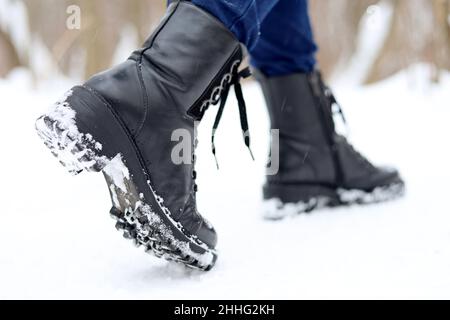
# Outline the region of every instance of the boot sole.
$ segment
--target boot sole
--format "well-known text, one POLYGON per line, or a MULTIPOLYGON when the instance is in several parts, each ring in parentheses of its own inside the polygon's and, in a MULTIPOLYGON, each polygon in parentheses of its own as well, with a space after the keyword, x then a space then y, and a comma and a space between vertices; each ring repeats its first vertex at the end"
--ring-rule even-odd
MULTIPOLYGON (((332 208, 342 206, 367 205, 394 200, 403 196, 405 191, 405 183, 398 181, 385 186, 381 186, 376 188, 371 191, 357 190, 335 189, 320 187, 312 187, 313 193, 314 192, 319 192, 315 195, 311 195, 312 191, 307 193, 308 195, 300 197, 304 199, 296 202, 290 201, 284 201, 277 197, 266 197, 269 187, 265 187, 265 199, 263 203, 263 218, 269 220, 280 220, 289 217, 296 216, 303 213, 310 213, 314 211, 326 208, 332 208)), ((301 192, 310 187, 299 187, 298 191, 301 192)), ((288 187, 291 189, 296 187, 288 187)))
POLYGON ((103 98, 87 87, 74 87, 63 99, 55 104, 50 111, 36 120, 36 130, 44 143, 70 173, 76 175, 82 172, 103 172, 108 186, 113 206, 109 214, 116 220, 116 229, 123 232, 124 237, 133 241, 137 247, 143 246, 145 251, 157 257, 183 264, 188 267, 206 271, 213 267, 217 259, 217 252, 201 241, 196 236, 188 234, 181 224, 172 219, 170 211, 164 206, 164 200, 155 193, 139 152, 131 136, 118 116, 103 98), (136 172, 131 172, 129 168, 139 168, 136 172))

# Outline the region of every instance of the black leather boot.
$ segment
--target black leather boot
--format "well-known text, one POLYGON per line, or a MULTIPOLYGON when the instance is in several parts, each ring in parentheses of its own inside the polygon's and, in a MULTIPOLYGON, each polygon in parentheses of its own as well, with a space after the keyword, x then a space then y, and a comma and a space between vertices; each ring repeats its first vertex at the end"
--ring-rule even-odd
POLYGON ((39 134, 51 150, 72 173, 86 171, 104 172, 114 205, 111 213, 118 221, 116 227, 125 231, 124 235, 158 256, 207 271, 214 265, 217 256, 215 249, 217 238, 215 230, 197 211, 194 163, 195 159, 194 150, 196 142, 194 122, 200 121, 209 105, 224 101, 231 85, 237 85, 240 75, 238 69, 243 58, 243 52, 240 44, 224 25, 214 17, 190 3, 182 1, 171 4, 166 15, 154 33, 145 43, 142 49, 135 51, 127 61, 112 69, 94 76, 83 85, 72 88, 61 101, 37 121, 36 126, 39 134), (191 148, 178 150, 180 136, 173 132, 179 132, 191 148), (179 153, 186 161, 171 159, 179 153))
POLYGON ((350 145, 346 138, 336 133, 332 109, 336 107, 343 117, 342 111, 329 88, 324 83, 318 70, 308 74, 299 73, 286 76, 268 78, 257 71, 257 77, 262 87, 270 115, 272 129, 279 129, 279 170, 277 174, 267 176, 267 182, 262 190, 266 201, 265 218, 278 219, 288 215, 311 211, 319 207, 345 205, 356 203, 361 204, 384 201, 401 195, 404 191, 404 183, 396 170, 374 166, 350 145))

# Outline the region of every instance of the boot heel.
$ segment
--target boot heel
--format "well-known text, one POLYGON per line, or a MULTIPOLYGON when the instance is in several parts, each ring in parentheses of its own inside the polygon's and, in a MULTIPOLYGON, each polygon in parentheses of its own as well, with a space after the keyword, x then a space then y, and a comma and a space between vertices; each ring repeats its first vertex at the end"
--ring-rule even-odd
POLYGON ((92 112, 94 106, 88 104, 96 103, 95 99, 88 99, 86 90, 80 87, 76 87, 66 93, 63 99, 55 103, 46 114, 37 119, 35 126, 38 134, 45 144, 72 176, 85 171, 92 172, 101 172, 109 163, 111 158, 105 156, 104 147, 99 140, 94 139, 99 128, 96 122, 95 116, 92 112))

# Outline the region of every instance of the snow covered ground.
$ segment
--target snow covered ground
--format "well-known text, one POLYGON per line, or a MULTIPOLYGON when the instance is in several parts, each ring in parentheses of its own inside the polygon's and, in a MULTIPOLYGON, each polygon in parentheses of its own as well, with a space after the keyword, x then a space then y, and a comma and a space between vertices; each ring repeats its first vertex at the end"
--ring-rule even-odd
POLYGON ((367 87, 358 87, 337 83, 335 90, 350 123, 351 139, 357 147, 377 163, 388 163, 399 167, 407 183, 407 197, 398 201, 375 206, 324 210, 275 223, 261 220, 261 189, 267 145, 268 121, 259 87, 251 83, 245 87, 254 152, 257 161, 253 163, 241 139, 237 106, 231 97, 217 135, 217 148, 220 170, 216 170, 209 143, 214 111, 213 107, 200 127, 198 156, 199 180, 199 205, 201 212, 213 222, 219 233, 220 256, 216 267, 209 273, 191 271, 156 259, 135 248, 116 231, 108 213, 111 203, 102 175, 88 174, 75 177, 69 176, 42 144, 34 131, 34 119, 71 86, 71 82, 60 80, 32 89, 31 82, 23 72, 16 72, 7 80, 0 81, 0 103, 1 167, 0 298, 141 298, 145 299, 180 298, 186 299, 233 298, 450 298, 450 203, 449 198, 450 164, 450 75, 446 75, 439 86, 424 84, 422 67, 416 67, 397 75, 382 83, 367 87))

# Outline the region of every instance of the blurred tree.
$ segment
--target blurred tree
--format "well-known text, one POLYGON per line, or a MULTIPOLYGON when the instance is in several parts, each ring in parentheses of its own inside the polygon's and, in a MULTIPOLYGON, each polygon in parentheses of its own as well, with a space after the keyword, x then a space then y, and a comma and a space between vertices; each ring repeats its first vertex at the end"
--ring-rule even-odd
POLYGON ((356 37, 358 33, 360 21, 369 6, 378 2, 378 0, 335 0, 331 1, 327 0, 315 0, 309 1, 311 17, 315 36, 319 49, 317 56, 319 64, 322 71, 325 75, 329 75, 338 68, 345 67, 351 59, 356 47, 356 37))
POLYGON ((387 77, 400 70, 416 62, 426 62, 433 66, 434 72, 430 75, 430 79, 438 82, 439 70, 444 69, 450 69, 450 44, 449 21, 448 22, 450 4, 450 0, 391 0, 394 5, 394 14, 391 24, 389 34, 379 55, 374 63, 370 72, 367 78, 368 83, 375 82, 387 77))
POLYGON ((14 47, 8 34, 0 30, 0 78, 6 76, 10 71, 16 67, 20 66, 20 63, 18 55, 14 47))
POLYGON ((136 31, 138 40, 142 42, 148 35, 152 26, 158 20, 164 9, 164 1, 137 0, 24 0, 29 12, 34 13, 30 15, 30 27, 33 37, 42 40, 50 52, 59 69, 66 74, 74 74, 86 78, 110 66, 118 43, 125 28, 129 26, 136 31), (69 5, 76 5, 80 7, 81 13, 81 28, 72 30, 66 27, 66 21, 69 15, 66 11, 69 5))

